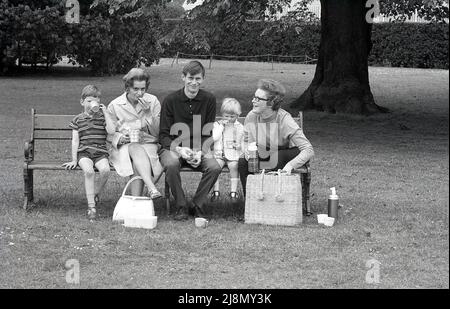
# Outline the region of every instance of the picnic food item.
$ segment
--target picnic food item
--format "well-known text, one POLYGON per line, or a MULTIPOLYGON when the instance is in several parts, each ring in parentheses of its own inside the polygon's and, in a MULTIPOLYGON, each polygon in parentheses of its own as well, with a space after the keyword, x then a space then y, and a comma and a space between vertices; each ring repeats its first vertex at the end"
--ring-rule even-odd
POLYGON ((339 198, 338 195, 336 194, 336 190, 335 187, 330 188, 330 189, 332 192, 328 199, 328 217, 332 217, 336 219, 337 221, 338 215, 339 198))

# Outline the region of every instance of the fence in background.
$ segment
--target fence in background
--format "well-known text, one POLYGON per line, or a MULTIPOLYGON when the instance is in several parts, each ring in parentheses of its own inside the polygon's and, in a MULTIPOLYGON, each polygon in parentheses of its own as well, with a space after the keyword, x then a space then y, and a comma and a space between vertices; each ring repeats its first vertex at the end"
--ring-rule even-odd
POLYGON ((178 64, 178 59, 183 57, 190 58, 209 59, 209 69, 213 68, 212 67, 213 60, 219 58, 221 61, 222 59, 229 60, 237 60, 241 59, 251 61, 255 59, 259 62, 266 62, 271 63, 272 71, 274 68, 274 62, 278 63, 283 62, 287 63, 310 64, 316 64, 317 59, 312 58, 307 55, 279 55, 267 54, 248 56, 240 56, 220 55, 216 54, 202 55, 190 54, 179 52, 178 51, 176 55, 173 59, 171 66, 175 63, 178 64), (303 61, 293 61, 296 59, 303 59, 303 61))

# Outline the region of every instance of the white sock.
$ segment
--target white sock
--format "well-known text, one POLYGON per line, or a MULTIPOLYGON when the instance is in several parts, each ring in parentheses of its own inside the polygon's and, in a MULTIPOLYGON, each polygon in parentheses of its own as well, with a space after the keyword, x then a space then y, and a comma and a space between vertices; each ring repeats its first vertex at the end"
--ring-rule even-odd
POLYGON ((239 178, 232 178, 230 179, 231 183, 231 187, 230 191, 233 192, 237 192, 238 182, 239 182, 239 178))
POLYGON ((219 180, 218 178, 216 182, 214 185, 214 191, 220 191, 220 187, 219 180))
POLYGON ((95 198, 94 200, 95 194, 87 194, 87 199, 88 205, 93 205, 94 208, 95 205, 95 198))

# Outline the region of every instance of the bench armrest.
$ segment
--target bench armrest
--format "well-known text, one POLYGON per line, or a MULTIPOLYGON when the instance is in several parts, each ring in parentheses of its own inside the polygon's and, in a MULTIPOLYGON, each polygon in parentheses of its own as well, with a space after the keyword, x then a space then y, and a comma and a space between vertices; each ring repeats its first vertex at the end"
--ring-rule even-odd
POLYGON ((33 160, 34 156, 34 142, 32 141, 27 141, 29 142, 25 142, 24 151, 25 162, 30 162, 33 160))

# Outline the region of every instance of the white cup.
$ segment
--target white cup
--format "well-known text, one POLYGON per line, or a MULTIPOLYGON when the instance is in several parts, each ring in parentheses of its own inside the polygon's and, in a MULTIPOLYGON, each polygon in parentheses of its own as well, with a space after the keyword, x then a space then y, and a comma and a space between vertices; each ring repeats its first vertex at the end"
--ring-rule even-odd
POLYGON ((135 130, 131 130, 129 135, 130 137, 130 142, 133 143, 139 143, 140 141, 140 130, 134 129, 135 130))
POLYGON ((324 226, 332 227, 334 225, 335 219, 336 218, 331 217, 327 217, 325 220, 324 224, 326 225, 324 226))
POLYGON ((95 113, 99 112, 100 108, 100 104, 98 102, 94 101, 92 101, 90 105, 90 110, 94 113, 95 113))
POLYGON ((208 220, 207 220, 204 218, 195 218, 195 226, 201 228, 206 228, 208 225, 208 220))
POLYGON ((325 221, 328 216, 327 214, 318 214, 317 217, 318 223, 321 224, 325 224, 325 221))

